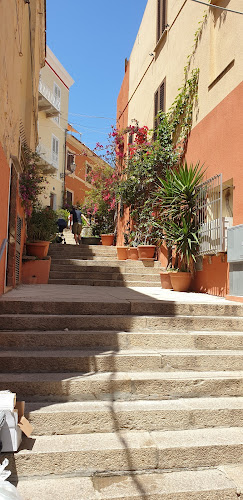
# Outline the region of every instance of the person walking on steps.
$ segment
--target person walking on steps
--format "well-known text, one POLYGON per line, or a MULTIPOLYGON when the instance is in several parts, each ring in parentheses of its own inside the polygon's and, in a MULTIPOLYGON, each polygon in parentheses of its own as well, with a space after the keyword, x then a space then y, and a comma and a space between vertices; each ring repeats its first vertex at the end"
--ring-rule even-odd
POLYGON ((70 229, 71 229, 75 239, 76 245, 79 245, 81 241, 82 220, 82 217, 85 221, 89 226, 90 224, 86 217, 82 214, 81 210, 76 206, 78 205, 73 205, 72 209, 70 213, 70 229))

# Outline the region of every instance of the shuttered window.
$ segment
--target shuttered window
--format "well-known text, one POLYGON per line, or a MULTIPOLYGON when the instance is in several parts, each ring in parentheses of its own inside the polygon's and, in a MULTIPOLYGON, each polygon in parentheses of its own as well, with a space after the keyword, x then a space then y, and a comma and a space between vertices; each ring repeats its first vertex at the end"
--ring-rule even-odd
POLYGON ((160 110, 165 112, 165 82, 166 84, 165 78, 155 93, 154 98, 154 129, 156 130, 158 126, 158 120, 157 116, 160 110))
POLYGON ((70 170, 68 171, 73 172, 72 167, 71 169, 71 165, 75 163, 75 155, 68 152, 67 157, 67 170, 70 170))
POLYGON ((59 86, 54 82, 54 85, 53 90, 55 98, 60 102, 61 100, 61 90, 59 86))
POLYGON ((167 22, 166 20, 167 18, 167 14, 166 10, 167 4, 167 0, 157 0, 157 42, 158 42, 162 34, 165 30, 167 22))
POLYGON ((58 164, 59 146, 59 142, 58 138, 56 138, 53 134, 52 136, 52 164, 57 168, 58 168, 58 164))

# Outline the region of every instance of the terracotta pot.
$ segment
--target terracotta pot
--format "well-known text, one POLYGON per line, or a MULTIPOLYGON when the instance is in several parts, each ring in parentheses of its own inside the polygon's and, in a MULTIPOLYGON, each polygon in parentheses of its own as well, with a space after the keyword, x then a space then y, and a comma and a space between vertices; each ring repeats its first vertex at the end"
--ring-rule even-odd
POLYGON ((161 285, 163 289, 172 289, 170 274, 172 274, 166 271, 160 271, 160 273, 161 285))
POLYGON ((106 246, 110 246, 113 245, 114 238, 114 234, 101 234, 101 237, 102 245, 106 246))
POLYGON ((133 260, 138 260, 138 249, 135 247, 130 247, 127 249, 128 259, 133 260))
POLYGON ((50 242, 48 241, 35 241, 37 242, 27 243, 26 244, 26 249, 27 255, 35 256, 39 258, 40 259, 42 259, 47 256, 49 248, 50 242))
POLYGON ((188 291, 190 287, 192 279, 192 276, 190 272, 171 272, 170 275, 172 287, 174 291, 178 291, 180 292, 184 291, 188 291))
POLYGON ((120 260, 126 260, 128 258, 127 253, 128 248, 125 246, 118 246, 116 247, 117 251, 117 259, 120 260))
POLYGON ((154 257, 156 246, 154 245, 138 245, 138 255, 139 259, 143 260, 144 259, 153 259, 154 257))

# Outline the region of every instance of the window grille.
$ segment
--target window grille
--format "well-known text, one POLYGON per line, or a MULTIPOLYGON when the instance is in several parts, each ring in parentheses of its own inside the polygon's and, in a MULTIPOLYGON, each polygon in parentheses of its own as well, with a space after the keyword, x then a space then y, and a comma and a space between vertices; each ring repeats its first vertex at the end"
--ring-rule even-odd
POLYGON ((223 240, 223 230, 222 207, 222 173, 211 178, 200 184, 198 191, 198 212, 197 212, 199 232, 199 239, 200 243, 199 250, 199 255, 215 254, 224 251, 223 240))

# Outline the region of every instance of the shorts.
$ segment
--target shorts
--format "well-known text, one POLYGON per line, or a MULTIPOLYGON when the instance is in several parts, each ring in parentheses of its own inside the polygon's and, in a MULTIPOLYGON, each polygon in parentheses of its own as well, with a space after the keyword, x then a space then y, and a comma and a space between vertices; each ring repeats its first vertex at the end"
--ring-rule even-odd
POLYGON ((77 222, 73 223, 72 229, 72 233, 78 235, 78 237, 81 233, 82 228, 82 224, 77 222))

